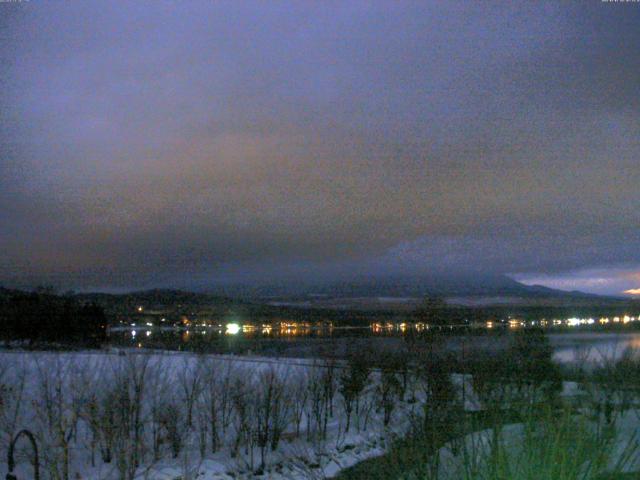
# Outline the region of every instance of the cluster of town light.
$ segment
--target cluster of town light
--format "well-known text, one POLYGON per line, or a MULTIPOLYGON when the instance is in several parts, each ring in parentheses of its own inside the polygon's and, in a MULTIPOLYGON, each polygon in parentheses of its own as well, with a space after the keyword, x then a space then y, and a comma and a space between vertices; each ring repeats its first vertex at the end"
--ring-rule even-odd
MULTIPOLYGON (((598 324, 602 325, 611 324, 626 324, 640 320, 640 317, 634 317, 627 315, 621 317, 617 316, 611 318, 607 317, 602 317, 597 320, 593 318, 580 318, 574 317, 562 320, 563 319, 556 319, 548 320, 544 319, 537 321, 527 321, 512 319, 508 322, 510 327, 515 328, 528 325, 545 327, 550 326, 564 326, 573 327, 598 324)), ((493 322, 487 322, 487 328, 493 328, 493 322)))
MULTIPOLYGON (((566 319, 558 319, 526 320, 510 318, 508 321, 504 320, 490 320, 480 324, 474 324, 480 326, 484 325, 487 329, 491 329, 501 325, 507 325, 511 328, 517 328, 531 326, 549 327, 556 326, 564 326, 573 327, 598 324, 602 325, 611 324, 627 324, 633 322, 640 321, 640 316, 636 317, 627 315, 619 317, 603 317, 599 319, 589 318, 578 318, 574 317, 566 319)), ((397 323, 391 322, 381 323, 377 322, 370 325, 373 333, 389 333, 399 331, 403 333, 411 329, 418 331, 429 329, 429 325, 421 322, 417 323, 397 323)), ((468 328, 469 324, 465 323, 464 325, 450 325, 451 328, 458 326, 468 328)))
POLYGON ((403 333, 410 329, 414 329, 419 332, 429 328, 427 324, 422 322, 412 323, 403 322, 398 324, 392 322, 380 323, 376 322, 371 325, 371 327, 374 333, 378 333, 391 332, 398 330, 403 333))
MULTIPOLYGON (((516 328, 530 326, 538 326, 545 327, 562 326, 573 327, 589 325, 624 324, 640 321, 640 317, 625 315, 623 316, 593 318, 579 318, 530 320, 530 321, 512 318, 497 321, 491 320, 484 322, 484 325, 488 330, 500 325, 507 325, 511 328, 516 328)), ((201 324, 194 324, 195 327, 211 327, 216 328, 227 335, 236 335, 242 332, 250 334, 259 331, 263 334, 270 334, 275 327, 271 324, 256 325, 252 324, 241 324, 233 322, 224 324, 211 325, 203 321, 201 324)), ((414 330, 419 332, 430 328, 429 324, 422 322, 413 323, 403 322, 389 322, 383 323, 377 322, 370 325, 373 333, 390 333, 396 331, 404 333, 410 330, 414 330)), ((280 334, 293 335, 310 333, 314 328, 309 322, 279 322, 275 328, 280 334)), ((131 335, 134 339, 137 334, 136 327, 144 329, 147 337, 151 336, 152 332, 148 327, 155 327, 152 322, 147 321, 143 324, 131 323, 131 335)), ((182 317, 181 322, 183 326, 193 325, 186 317, 182 317)), ((321 328, 333 329, 333 325, 329 323, 321 328)), ((141 305, 135 309, 140 313, 145 310, 141 305)), ((470 326, 469 322, 464 324, 465 328, 470 326)), ((162 317, 161 322, 166 322, 166 318, 162 317)), ((474 324, 481 327, 483 324, 474 324)), ((187 330, 187 336, 191 333, 187 330)), ((202 335, 207 332, 201 331, 202 335)))
MULTIPOLYGON (((203 330, 199 330, 203 335, 207 333, 207 329, 211 328, 226 335, 236 335, 240 333, 252 334, 259 332, 265 335, 271 334, 274 329, 282 335, 302 335, 307 334, 314 330, 332 329, 333 325, 329 323, 322 326, 314 326, 307 322, 281 322, 275 327, 271 324, 264 324, 260 325, 250 324, 241 324, 234 322, 224 324, 210 325, 204 323, 192 325, 197 329, 202 326, 203 330)), ((151 336, 152 331, 150 328, 154 327, 153 323, 149 322, 139 325, 134 322, 129 325, 134 328, 131 331, 131 336, 135 338, 137 334, 140 330, 144 330, 147 336, 151 336)), ((184 331, 188 337, 191 331, 188 329, 184 331)), ((183 320, 183 326, 187 325, 183 320)))

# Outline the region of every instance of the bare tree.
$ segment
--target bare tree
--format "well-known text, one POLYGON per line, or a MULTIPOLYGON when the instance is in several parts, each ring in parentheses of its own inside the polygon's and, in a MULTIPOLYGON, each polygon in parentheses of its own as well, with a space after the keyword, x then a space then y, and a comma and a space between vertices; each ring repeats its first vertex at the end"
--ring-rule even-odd
POLYGON ((240 447, 245 445, 247 452, 252 445, 251 412, 250 413, 251 403, 250 401, 251 385, 250 379, 241 376, 236 377, 231 385, 231 398, 233 405, 233 415, 234 439, 231 454, 233 458, 238 455, 240 447))
POLYGON ((144 407, 146 378, 149 372, 150 356, 133 354, 121 357, 112 362, 113 378, 104 412, 107 416, 107 423, 111 424, 109 433, 112 437, 112 446, 117 469, 122 480, 133 480, 136 474, 136 470, 142 461, 145 450, 144 433, 145 411, 144 407))
POLYGON ((182 402, 186 411, 185 419, 187 428, 190 429, 193 425, 193 410, 197 399, 202 392, 204 371, 204 362, 201 356, 194 359, 192 356, 186 356, 182 358, 182 363, 177 371, 178 383, 180 387, 182 395, 182 402))
POLYGON ((379 400, 383 410, 383 422, 384 426, 388 425, 391 419, 391 415, 397 403, 401 399, 402 391, 402 383, 398 378, 396 371, 390 368, 382 368, 380 375, 380 379, 377 391, 378 389, 379 400))
POLYGON ((162 425, 162 418, 164 414, 164 409, 168 402, 170 397, 174 396, 174 384, 169 380, 171 376, 166 375, 166 371, 170 369, 161 358, 156 362, 151 370, 147 383, 147 397, 146 404, 148 408, 149 422, 149 432, 151 437, 153 462, 157 462, 161 457, 161 448, 166 439, 165 432, 162 425))
POLYGON ((285 396, 286 376, 279 372, 273 367, 259 373, 256 389, 256 404, 254 409, 256 422, 255 434, 261 457, 261 468, 265 467, 265 455, 267 447, 276 450, 282 434, 289 422, 290 408, 290 403, 285 396))
POLYGON ((338 379, 340 392, 342 396, 346 418, 346 425, 345 430, 347 433, 350 429, 352 413, 355 407, 359 414, 359 398, 365 387, 370 374, 370 367, 368 359, 363 354, 349 354, 347 365, 342 371, 338 379))
POLYGON ((80 411, 73 369, 75 357, 56 356, 45 361, 38 359, 36 361, 38 380, 37 412, 40 419, 40 429, 41 438, 45 444, 43 459, 46 467, 54 478, 65 480, 69 479, 71 443, 76 432, 80 411))
POLYGON ((27 368, 22 359, 13 359, 13 363, 6 362, 0 363, 0 434, 7 444, 11 441, 15 434, 22 415, 22 405, 25 391, 26 375, 27 368))
POLYGON ((308 384, 308 393, 309 401, 306 414, 307 420, 307 441, 321 437, 322 433, 323 418, 326 414, 325 409, 323 381, 323 373, 320 367, 314 366, 310 372, 308 384))
POLYGON ((177 399, 167 399, 163 405, 158 418, 159 424, 169 444, 173 458, 178 458, 183 445, 184 437, 184 432, 183 423, 185 420, 183 417, 183 412, 177 399))
POLYGON ((226 436, 232 416, 234 404, 232 400, 233 389, 232 385, 237 374, 233 362, 222 362, 215 357, 206 359, 202 381, 202 391, 201 400, 203 404, 202 409, 206 414, 201 418, 208 423, 203 427, 209 434, 211 450, 214 454, 220 447, 222 440, 226 436))
POLYGON ((300 434, 301 423, 303 419, 309 395, 309 373, 305 368, 305 370, 297 373, 289 383, 289 391, 291 392, 292 404, 292 417, 295 428, 295 436, 299 438, 300 434))

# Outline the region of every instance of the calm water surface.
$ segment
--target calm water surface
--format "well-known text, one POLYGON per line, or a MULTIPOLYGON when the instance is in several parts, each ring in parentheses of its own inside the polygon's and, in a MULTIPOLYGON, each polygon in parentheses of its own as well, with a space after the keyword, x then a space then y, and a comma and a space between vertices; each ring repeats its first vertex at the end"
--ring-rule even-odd
POLYGON ((554 358, 561 363, 576 362, 599 362, 603 360, 619 359, 626 351, 630 351, 634 354, 640 354, 640 333, 609 333, 587 332, 578 332, 574 333, 549 334, 550 341, 555 351, 554 358))
MULTIPOLYGON (((375 350, 396 349, 404 347, 406 339, 401 335, 382 335, 374 333, 369 327, 337 328, 329 330, 311 330, 303 332, 290 333, 272 332, 267 333, 257 332, 246 334, 240 333, 231 335, 212 330, 132 329, 111 331, 110 342, 115 346, 137 347, 180 350, 189 349, 220 353, 249 353, 306 357, 315 356, 319 353, 330 353, 342 355, 355 348, 370 348, 375 350)), ((606 359, 618 359, 628 350, 640 354, 640 332, 620 333, 584 331, 578 332, 548 333, 548 337, 554 350, 554 359, 562 363, 579 362, 596 362, 606 359)), ((463 348, 473 350, 490 350, 498 348, 505 344, 505 335, 466 335, 447 338, 448 346, 452 351, 459 351, 463 348)))

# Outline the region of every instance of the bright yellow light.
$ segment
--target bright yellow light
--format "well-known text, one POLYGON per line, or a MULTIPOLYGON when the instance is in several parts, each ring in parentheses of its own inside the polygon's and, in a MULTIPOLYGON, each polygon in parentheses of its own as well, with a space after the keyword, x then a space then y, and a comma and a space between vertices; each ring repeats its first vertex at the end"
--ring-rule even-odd
POLYGON ((630 289, 623 292, 623 293, 633 295, 640 295, 640 288, 635 288, 637 289, 630 289))
POLYGON ((226 333, 234 335, 240 332, 240 327, 238 324, 234 323, 230 323, 226 325, 226 333))

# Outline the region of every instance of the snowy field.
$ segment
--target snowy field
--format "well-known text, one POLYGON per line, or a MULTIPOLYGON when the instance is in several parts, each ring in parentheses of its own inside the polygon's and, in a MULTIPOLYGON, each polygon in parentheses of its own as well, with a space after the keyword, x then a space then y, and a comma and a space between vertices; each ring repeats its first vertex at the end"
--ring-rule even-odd
MULTIPOLYGON (((429 398, 429 381, 393 364, 386 368, 384 353, 376 352, 378 368, 371 368, 371 357, 360 364, 329 359, 303 359, 248 356, 200 355, 180 352, 133 350, 69 353, 0 351, 0 476, 8 471, 7 455, 12 437, 25 428, 35 436, 39 451, 40 478, 48 480, 112 479, 117 480, 152 479, 164 480, 262 478, 278 479, 331 478, 341 470, 368 458, 384 454, 392 441, 420 423, 429 398)), ((473 392, 471 375, 452 375, 454 403, 476 411, 492 401, 478 399, 473 392)), ((17 479, 34 479, 31 450, 26 437, 22 437, 15 452, 17 479)), ((561 397, 587 400, 595 397, 574 382, 565 382, 561 397)))
MULTIPOLYGON (((28 429, 38 441, 41 479, 193 479, 269 478, 274 479, 327 478, 363 459, 382 454, 390 441, 408 430, 421 411, 425 393, 413 379, 379 371, 368 372, 363 388, 349 383, 346 365, 332 361, 261 358, 130 351, 106 353, 1 352, 0 357, 0 473, 4 478, 9 441, 19 430, 28 429)), ((16 474, 19 479, 33 478, 30 448, 24 436, 16 449, 16 474)))

